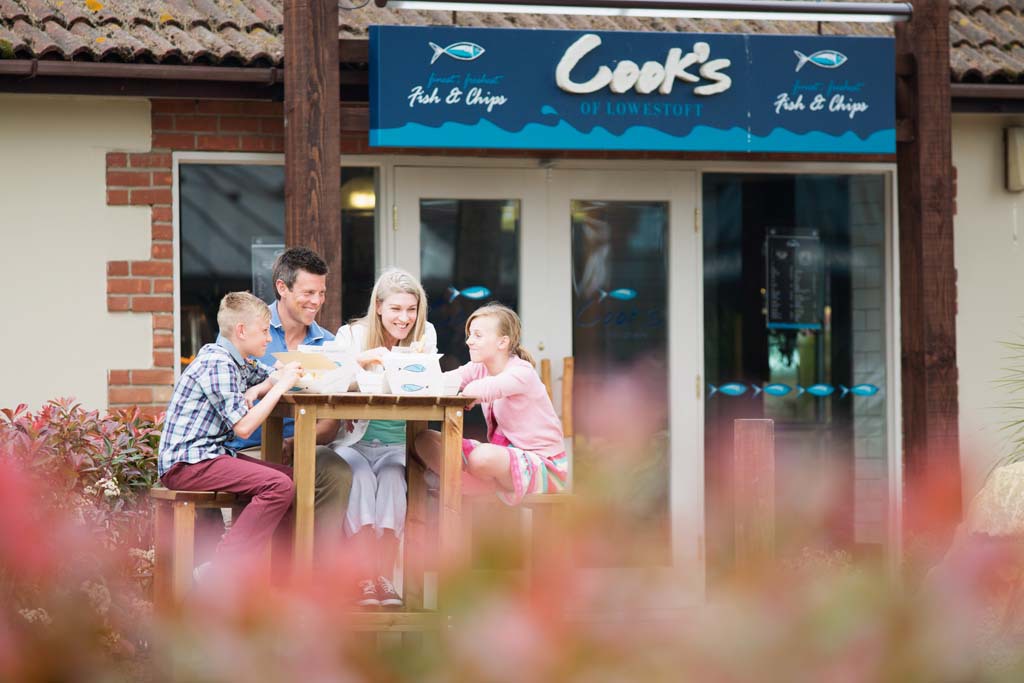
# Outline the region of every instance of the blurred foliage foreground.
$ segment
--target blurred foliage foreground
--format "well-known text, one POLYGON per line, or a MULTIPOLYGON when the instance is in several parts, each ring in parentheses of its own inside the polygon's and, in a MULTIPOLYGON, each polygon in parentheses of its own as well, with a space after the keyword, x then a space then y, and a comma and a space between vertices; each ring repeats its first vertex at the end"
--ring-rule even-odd
MULTIPOLYGON (((483 517, 476 528, 475 571, 457 568, 441 571, 440 584, 447 593, 445 628, 439 633, 377 636, 360 631, 351 610, 351 577, 344 550, 322 556, 308 581, 267 583, 243 570, 221 572, 196 587, 176 614, 154 615, 150 607, 151 511, 144 493, 155 481, 154 451, 160 424, 132 411, 103 416, 66 401, 54 401, 34 414, 23 408, 2 412, 0 430, 0 681, 286 681, 899 681, 1024 681, 1024 642, 1017 618, 1004 620, 1008 592, 1020 578, 1019 541, 989 538, 965 544, 919 581, 898 580, 879 562, 856 564, 846 554, 825 548, 780 547, 777 561, 743 569, 687 608, 637 610, 636 605, 676 604, 687 578, 656 571, 624 582, 613 572, 592 572, 589 579, 559 562, 543 563, 527 589, 516 572, 478 570, 519 565, 521 546, 483 517)), ((645 540, 644 528, 609 530, 606 512, 577 506, 559 540, 571 553, 645 540)), ((632 444, 607 442, 606 471, 595 470, 592 477, 613 488, 632 444)), ((786 533, 801 520, 779 518, 780 538, 808 538, 807 533, 786 533)))

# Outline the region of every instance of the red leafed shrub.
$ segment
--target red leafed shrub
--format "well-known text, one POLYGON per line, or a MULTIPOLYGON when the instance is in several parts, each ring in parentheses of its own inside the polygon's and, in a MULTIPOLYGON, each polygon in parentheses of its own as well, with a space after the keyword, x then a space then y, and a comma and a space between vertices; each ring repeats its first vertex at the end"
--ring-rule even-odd
POLYGON ((0 452, 8 465, 13 465, 32 478, 44 484, 45 499, 35 503, 52 509, 75 511, 97 536, 97 540, 108 549, 128 544, 134 547, 149 547, 151 513, 145 494, 157 482, 156 456, 163 416, 154 420, 142 414, 138 408, 115 411, 103 416, 96 410, 87 410, 71 399, 54 399, 33 414, 24 404, 0 411, 0 452))
MULTIPOLYGON (((33 413, 24 405, 0 411, 0 560, 0 678, 33 679, 32 667, 55 662, 43 653, 54 648, 63 649, 70 666, 90 668, 101 653, 129 654, 141 640, 138 630, 148 609, 146 586, 152 563, 152 509, 146 493, 157 482, 156 455, 163 416, 153 420, 136 409, 115 411, 105 415, 84 408, 72 399, 57 399, 33 413), (5 662, 4 652, 21 654, 5 662), (66 643, 81 641, 69 650, 66 643)), ((55 671, 47 664, 45 678, 55 671)))

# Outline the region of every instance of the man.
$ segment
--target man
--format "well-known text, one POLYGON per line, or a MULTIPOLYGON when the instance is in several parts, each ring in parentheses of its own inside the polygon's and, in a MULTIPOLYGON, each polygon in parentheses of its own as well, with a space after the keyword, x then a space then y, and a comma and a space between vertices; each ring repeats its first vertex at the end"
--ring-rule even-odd
MULTIPOLYGON (((306 248, 295 247, 286 250, 276 259, 272 271, 276 300, 269 308, 271 313, 270 332, 272 339, 260 361, 271 367, 277 362, 272 353, 297 350, 298 345, 319 346, 335 337, 314 321, 325 300, 328 265, 314 252, 306 248)), ((317 536, 329 542, 338 542, 342 537, 343 522, 352 480, 351 468, 334 451, 324 445, 319 445, 316 452, 315 519, 317 536)), ((259 457, 263 429, 258 429, 247 439, 235 438, 226 445, 244 454, 259 457)), ((317 424, 316 443, 327 444, 335 439, 340 424, 338 420, 319 420, 317 424)), ((293 447, 294 420, 285 419, 283 428, 285 457, 289 458, 293 447)))

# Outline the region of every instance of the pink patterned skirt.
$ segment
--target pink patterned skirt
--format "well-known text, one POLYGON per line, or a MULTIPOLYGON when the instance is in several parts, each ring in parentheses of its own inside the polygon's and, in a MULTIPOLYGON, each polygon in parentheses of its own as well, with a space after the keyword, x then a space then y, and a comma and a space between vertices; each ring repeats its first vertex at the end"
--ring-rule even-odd
MULTIPOLYGON (((491 444, 503 447, 509 452, 510 473, 514 488, 513 492, 496 491, 498 498, 508 505, 518 505, 526 494, 557 493, 565 490, 568 478, 568 460, 565 452, 552 456, 545 456, 513 446, 501 432, 497 431, 492 436, 491 444)), ((473 439, 462 439, 463 470, 468 469, 468 456, 475 448, 483 443, 473 439)))

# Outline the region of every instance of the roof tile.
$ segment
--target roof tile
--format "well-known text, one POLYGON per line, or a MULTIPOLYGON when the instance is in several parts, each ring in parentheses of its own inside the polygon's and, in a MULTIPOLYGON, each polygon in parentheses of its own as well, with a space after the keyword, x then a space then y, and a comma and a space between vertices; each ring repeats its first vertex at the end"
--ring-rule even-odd
MULTIPOLYGON (((113 60, 167 63, 200 63, 281 66, 283 58, 283 0, 0 0, 0 59, 31 58, 113 60)), ((543 28, 677 32, 854 35, 891 35, 891 26, 878 24, 704 20, 565 15, 522 15, 435 11, 398 11, 379 8, 371 3, 355 10, 349 7, 358 0, 339 0, 338 37, 365 39, 369 25, 452 25, 509 28, 543 28)), ((954 81, 1010 81, 1024 83, 1024 0, 950 0, 951 75, 954 81)))

